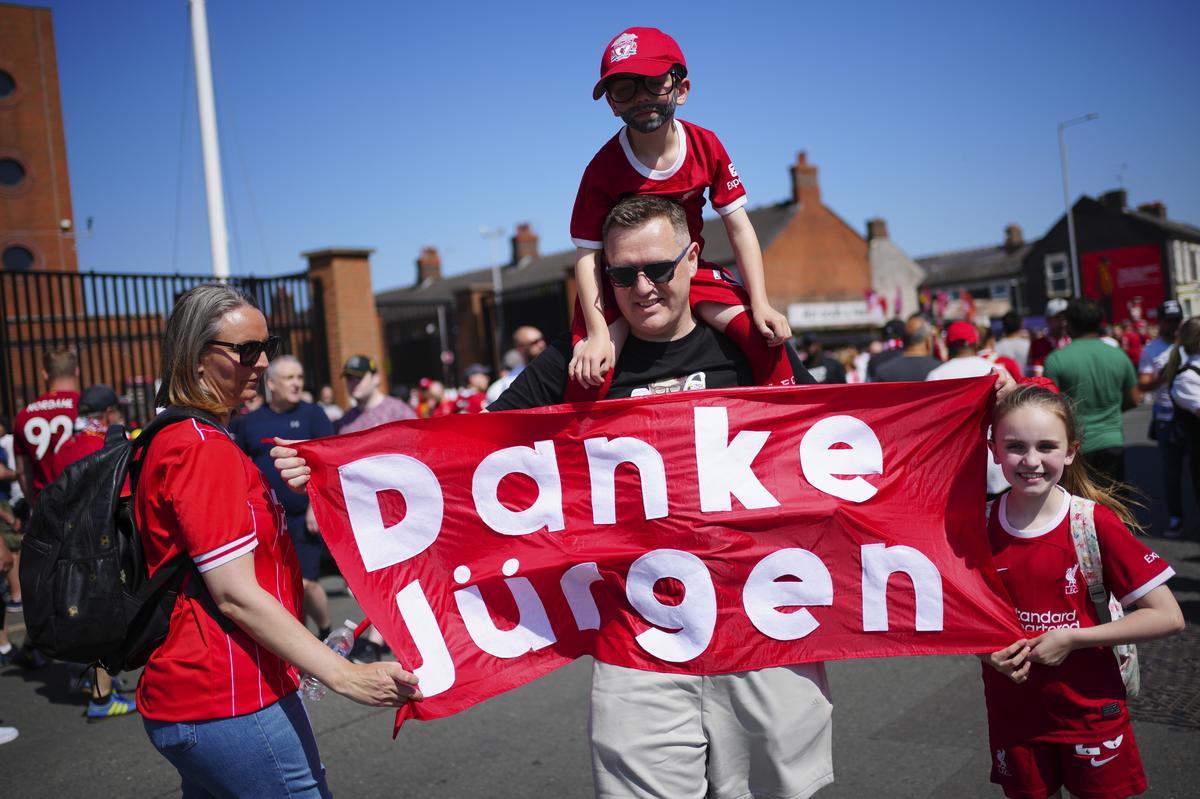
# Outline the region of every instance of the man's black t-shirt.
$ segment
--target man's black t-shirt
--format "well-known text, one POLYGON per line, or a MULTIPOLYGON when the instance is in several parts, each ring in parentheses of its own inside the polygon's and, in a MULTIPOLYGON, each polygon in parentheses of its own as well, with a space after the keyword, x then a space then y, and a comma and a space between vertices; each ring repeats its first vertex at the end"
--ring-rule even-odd
POLYGON ((929 373, 942 363, 937 358, 922 355, 915 356, 902 355, 888 361, 875 370, 874 382, 913 382, 924 381, 929 373))
MULTIPOLYGON (((648 342, 630 335, 621 351, 607 398, 635 397, 677 391, 754 385, 747 358, 732 341, 699 321, 695 330, 678 340, 667 342, 648 342)), ((569 335, 550 343, 542 354, 524 369, 510 387, 487 408, 494 411, 539 407, 561 402, 567 385, 567 369, 571 352, 569 335)), ((788 352, 798 384, 815 383, 789 345, 788 352)))

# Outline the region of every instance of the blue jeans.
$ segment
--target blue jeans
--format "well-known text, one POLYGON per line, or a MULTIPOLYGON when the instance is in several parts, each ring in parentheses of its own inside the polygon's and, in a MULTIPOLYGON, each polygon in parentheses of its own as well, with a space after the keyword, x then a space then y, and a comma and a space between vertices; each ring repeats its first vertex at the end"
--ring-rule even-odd
POLYGON ((182 798, 189 799, 216 797, 303 797, 310 799, 330 797, 312 728, 298 693, 294 693, 255 713, 235 717, 196 722, 166 722, 143 718, 144 726, 153 745, 180 773, 182 780, 182 798))
POLYGON ((1162 464, 1162 474, 1165 485, 1165 496, 1168 513, 1170 517, 1183 517, 1183 497, 1182 488, 1183 466, 1186 449, 1185 441, 1174 420, 1166 420, 1154 419, 1153 426, 1162 464))

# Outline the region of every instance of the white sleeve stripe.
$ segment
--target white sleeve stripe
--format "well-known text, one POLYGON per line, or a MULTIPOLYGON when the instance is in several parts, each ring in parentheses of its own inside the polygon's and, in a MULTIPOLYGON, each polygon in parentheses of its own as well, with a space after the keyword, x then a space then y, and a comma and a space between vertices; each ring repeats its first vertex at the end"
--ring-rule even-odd
POLYGON ((570 240, 576 247, 581 248, 597 250, 603 249, 603 242, 574 238, 570 240))
POLYGON ((1176 574, 1171 567, 1167 566, 1164 570, 1141 586, 1120 599, 1121 605, 1126 606, 1131 605, 1154 589, 1165 583, 1176 574))
POLYGON ((204 573, 235 559, 251 552, 257 547, 257 539, 252 539, 243 546, 217 558, 202 563, 196 562, 197 572, 204 573))
POLYGON ((238 548, 250 541, 256 539, 256 535, 253 531, 235 540, 226 543, 205 553, 193 556, 193 560, 198 566, 203 564, 210 559, 221 556, 232 548, 238 548))
POLYGON ((714 210, 721 216, 725 216, 745 206, 748 200, 748 196, 744 195, 724 206, 718 207, 714 206, 714 210))

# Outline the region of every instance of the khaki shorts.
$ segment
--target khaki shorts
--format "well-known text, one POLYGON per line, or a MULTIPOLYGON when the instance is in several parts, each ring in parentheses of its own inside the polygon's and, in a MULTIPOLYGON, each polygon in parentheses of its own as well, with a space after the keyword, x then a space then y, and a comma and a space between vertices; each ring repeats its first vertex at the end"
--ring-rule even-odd
MULTIPOLYGON (((23 534, 17 532, 4 520, 0 518, 0 535, 11 552, 16 553, 20 551, 23 534)), ((0 502, 0 506, 11 515, 12 511, 11 506, 6 502, 0 502)))
POLYGON ((596 797, 668 797, 672 799, 763 797, 773 799, 803 799, 833 781, 831 746, 831 706, 824 664, 807 664, 712 676, 665 674, 594 663, 589 726, 596 797))

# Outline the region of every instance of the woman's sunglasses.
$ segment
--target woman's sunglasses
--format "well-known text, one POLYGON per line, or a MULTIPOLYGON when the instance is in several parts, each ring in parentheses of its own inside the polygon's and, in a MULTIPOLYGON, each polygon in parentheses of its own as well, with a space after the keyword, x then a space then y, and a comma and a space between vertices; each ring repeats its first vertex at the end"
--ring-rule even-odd
POLYGON ((654 262, 640 266, 606 266, 605 271, 613 285, 620 288, 629 288, 635 284, 639 273, 644 273, 651 283, 660 284, 669 282, 673 278, 676 268, 691 246, 690 241, 673 261, 654 262))
POLYGON ((269 336, 266 340, 260 341, 255 340, 238 343, 216 340, 208 340, 205 345, 216 345, 227 347, 236 352, 241 365, 245 367, 253 367, 258 361, 260 355, 265 352, 269 361, 273 360, 279 352, 281 339, 277 336, 269 336))

